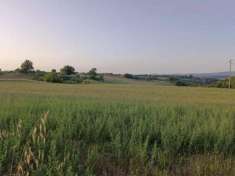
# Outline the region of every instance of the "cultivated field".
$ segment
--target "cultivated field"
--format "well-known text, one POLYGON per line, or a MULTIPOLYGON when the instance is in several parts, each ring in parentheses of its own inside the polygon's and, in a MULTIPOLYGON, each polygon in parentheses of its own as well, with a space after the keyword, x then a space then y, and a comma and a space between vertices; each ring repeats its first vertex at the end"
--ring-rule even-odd
POLYGON ((235 90, 208 88, 193 88, 183 87, 130 84, 98 84, 76 85, 52 84, 30 81, 0 81, 0 175, 46 175, 51 176, 64 175, 69 176, 80 175, 91 176, 95 175, 120 176, 132 175, 137 176, 149 175, 160 176, 235 176, 235 90))

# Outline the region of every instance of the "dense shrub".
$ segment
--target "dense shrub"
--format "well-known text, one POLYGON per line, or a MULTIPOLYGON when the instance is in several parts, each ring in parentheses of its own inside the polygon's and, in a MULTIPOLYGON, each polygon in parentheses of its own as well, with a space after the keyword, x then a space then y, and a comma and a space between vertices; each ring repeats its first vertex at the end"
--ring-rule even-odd
POLYGON ((33 80, 42 81, 44 81, 44 77, 47 73, 47 72, 39 70, 36 70, 33 74, 33 80))
MULTIPOLYGON (((229 86, 229 78, 226 78, 228 79, 218 81, 215 85, 216 87, 221 88, 228 88, 229 86)), ((231 88, 235 88, 235 77, 232 77, 231 80, 231 88)))
POLYGON ((79 83, 83 80, 81 79, 79 74, 74 74, 72 75, 60 75, 61 77, 62 83, 79 83))
POLYGON ((61 77, 55 72, 49 72, 51 73, 47 73, 44 77, 44 81, 57 83, 61 83, 62 81, 61 77))
POLYGON ((130 79, 134 79, 134 75, 127 73, 123 75, 125 76, 123 77, 130 79))
POLYGON ((97 69, 96 68, 92 68, 87 74, 86 79, 88 78, 89 79, 99 81, 103 81, 104 80, 103 75, 97 73, 97 69))
POLYGON ((176 81, 175 85, 178 86, 188 86, 188 84, 186 82, 179 80, 177 81, 176 81))

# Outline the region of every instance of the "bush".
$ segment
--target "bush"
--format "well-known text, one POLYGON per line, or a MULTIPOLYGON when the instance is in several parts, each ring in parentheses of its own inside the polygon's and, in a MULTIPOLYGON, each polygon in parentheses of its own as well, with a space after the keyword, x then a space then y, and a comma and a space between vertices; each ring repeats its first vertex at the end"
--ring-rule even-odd
POLYGON ((88 73, 90 79, 91 79, 95 80, 97 75, 97 69, 96 68, 92 68, 88 73))
POLYGON ((123 77, 130 79, 134 79, 134 76, 131 74, 127 73, 123 75, 125 76, 123 77))
POLYGON ((77 75, 71 75, 69 79, 67 80, 69 80, 68 83, 78 83, 82 82, 82 78, 81 80, 80 75, 76 74, 77 75))
POLYGON ((44 81, 56 83, 61 83, 62 81, 60 76, 55 72, 49 72, 51 73, 46 73, 48 74, 44 75, 44 81))
POLYGON ((36 70, 33 76, 33 80, 42 81, 44 80, 44 76, 48 73, 44 72, 46 71, 36 70))
POLYGON ((104 76, 100 74, 101 75, 97 75, 96 78, 97 81, 104 81, 104 76))
POLYGON ((189 85, 185 82, 179 80, 177 81, 176 82, 176 86, 187 86, 189 85))
POLYGON ((97 73, 97 69, 96 68, 92 68, 87 74, 89 79, 99 81, 103 81, 104 80, 103 75, 101 75, 97 73))
MULTIPOLYGON (((216 84, 216 87, 221 88, 228 88, 229 86, 229 78, 226 78, 228 79, 218 81, 216 84)), ((235 88, 235 77, 232 77, 231 80, 231 88, 235 88)))
POLYGON ((177 80, 177 78, 173 76, 171 76, 170 78, 169 76, 169 81, 172 82, 176 82, 177 80))

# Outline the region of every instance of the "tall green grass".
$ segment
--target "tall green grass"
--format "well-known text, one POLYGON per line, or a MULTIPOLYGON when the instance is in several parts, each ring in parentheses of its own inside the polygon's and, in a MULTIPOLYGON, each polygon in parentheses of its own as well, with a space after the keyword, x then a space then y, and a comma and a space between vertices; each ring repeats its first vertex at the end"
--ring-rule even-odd
POLYGON ((234 175, 235 137, 235 109, 214 105, 203 106, 196 104, 149 103, 136 101, 122 101, 122 99, 111 100, 107 97, 103 99, 96 98, 87 94, 83 96, 56 95, 40 93, 36 94, 24 91, 20 92, 8 92, 1 91, 0 98, 0 175, 100 175, 214 175, 234 175))

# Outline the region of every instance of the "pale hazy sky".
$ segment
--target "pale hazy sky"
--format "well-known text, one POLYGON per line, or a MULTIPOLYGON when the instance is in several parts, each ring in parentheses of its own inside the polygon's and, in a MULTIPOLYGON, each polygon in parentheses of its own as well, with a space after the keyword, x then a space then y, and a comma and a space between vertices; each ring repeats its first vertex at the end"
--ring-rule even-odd
POLYGON ((86 71, 92 67, 97 67, 100 72, 110 72, 123 73, 127 72, 136 73, 180 73, 224 71, 227 67, 226 62, 226 57, 235 57, 235 0, 0 0, 0 68, 5 69, 15 69, 24 59, 29 58, 34 62, 36 68, 45 69, 59 68, 66 64, 74 65, 80 71, 86 71))

